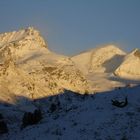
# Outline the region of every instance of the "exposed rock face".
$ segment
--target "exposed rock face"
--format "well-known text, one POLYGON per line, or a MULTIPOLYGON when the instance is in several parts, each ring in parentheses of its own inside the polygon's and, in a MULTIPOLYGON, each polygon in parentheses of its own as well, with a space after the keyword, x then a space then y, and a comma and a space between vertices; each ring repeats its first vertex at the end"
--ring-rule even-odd
POLYGON ((114 45, 104 45, 106 46, 102 46, 99 48, 93 49, 89 51, 82 53, 73 57, 72 58, 72 59, 75 63, 83 72, 84 73, 88 74, 90 72, 113 72, 120 64, 123 60, 123 58, 125 54, 125 52, 124 52, 118 48, 114 45))
POLYGON ((90 90, 90 86, 88 82, 85 78, 83 74, 77 69, 71 59, 65 56, 59 55, 52 52, 48 50, 47 46, 43 38, 41 37, 39 32, 33 28, 29 28, 27 29, 18 31, 18 32, 5 33, 0 35, 0 43, 1 41, 0 50, 0 90, 3 94, 0 97, 1 98, 10 100, 14 96, 24 96, 33 99, 51 95, 63 92, 64 89, 68 89, 80 93, 84 93, 90 90))
POLYGON ((122 64, 116 69, 115 74, 118 76, 131 79, 140 79, 140 51, 139 49, 135 49, 135 50, 131 52, 131 53, 126 56, 122 64))

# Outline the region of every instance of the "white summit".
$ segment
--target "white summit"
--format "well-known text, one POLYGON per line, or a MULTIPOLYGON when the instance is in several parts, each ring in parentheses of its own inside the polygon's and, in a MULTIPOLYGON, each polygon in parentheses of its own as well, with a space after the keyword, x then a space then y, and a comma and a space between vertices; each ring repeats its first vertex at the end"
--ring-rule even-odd
POLYGON ((118 76, 123 77, 121 78, 134 79, 140 79, 140 50, 138 49, 133 50, 130 54, 129 54, 126 56, 122 64, 116 69, 115 74, 118 76))
POLYGON ((84 52, 72 57, 72 59, 80 70, 84 73, 86 74, 96 72, 98 73, 103 72, 112 72, 119 66, 123 59, 123 58, 126 53, 118 48, 117 46, 113 45, 104 45, 88 51, 84 52))

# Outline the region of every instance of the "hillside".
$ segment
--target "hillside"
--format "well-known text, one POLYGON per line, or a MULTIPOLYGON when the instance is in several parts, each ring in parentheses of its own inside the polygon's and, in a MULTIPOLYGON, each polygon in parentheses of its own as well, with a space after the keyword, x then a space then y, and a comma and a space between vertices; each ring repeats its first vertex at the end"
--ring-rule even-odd
POLYGON ((114 72, 120 65, 124 60, 126 53, 114 45, 105 45, 101 46, 79 54, 71 58, 79 70, 81 70, 91 82, 93 92, 99 92, 111 90, 118 87, 123 87, 127 85, 128 83, 127 81, 119 80, 113 75, 114 72))
MULTIPOLYGON (((140 136, 139 132, 140 126, 140 96, 139 94, 140 86, 132 88, 124 88, 108 92, 92 95, 79 95, 75 93, 66 90, 64 94, 60 94, 56 96, 52 96, 48 98, 44 98, 36 100, 36 102, 28 102, 24 108, 29 108, 30 103, 31 105, 36 107, 38 105, 40 106, 43 112, 43 118, 38 124, 34 125, 28 126, 22 130, 20 130, 21 123, 22 121, 22 117, 24 113, 22 106, 22 109, 14 105, 9 105, 5 103, 4 105, 0 105, 0 109, 8 123, 9 133, 0 136, 2 140, 35 140, 33 139, 42 140, 66 140, 64 139, 71 140, 97 140, 101 139, 110 140, 138 140, 140 136), (115 99, 117 100, 124 101, 125 97, 129 98, 128 99, 128 105, 123 108, 118 108, 120 107, 113 106, 111 100, 115 99), (51 108, 52 104, 56 104, 56 110, 52 111, 51 108)), ((18 102, 21 102, 23 100, 20 96, 18 102)))
POLYGON ((121 63, 122 62, 124 57, 126 53, 119 49, 117 46, 113 45, 105 45, 98 48, 93 49, 89 51, 85 52, 82 53, 72 57, 72 59, 80 70, 84 73, 86 74, 91 73, 96 73, 94 72, 102 73, 106 72, 107 73, 113 72, 121 63))

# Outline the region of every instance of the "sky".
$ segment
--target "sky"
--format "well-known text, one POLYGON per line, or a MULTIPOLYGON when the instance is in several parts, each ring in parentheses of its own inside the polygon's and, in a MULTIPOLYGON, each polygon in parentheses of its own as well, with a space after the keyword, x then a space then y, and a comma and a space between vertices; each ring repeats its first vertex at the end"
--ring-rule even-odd
POLYGON ((122 49, 126 51, 130 51, 136 48, 140 48, 140 0, 0 0, 0 33, 16 30, 30 26, 32 26, 38 29, 48 43, 49 49, 58 53, 69 55, 74 55, 83 51, 88 50, 95 47, 103 44, 114 43, 119 45, 122 49))

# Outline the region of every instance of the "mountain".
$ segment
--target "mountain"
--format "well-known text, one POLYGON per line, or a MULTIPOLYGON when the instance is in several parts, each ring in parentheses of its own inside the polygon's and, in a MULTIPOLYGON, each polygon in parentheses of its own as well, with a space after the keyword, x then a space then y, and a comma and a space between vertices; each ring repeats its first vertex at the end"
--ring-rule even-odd
POLYGON ((0 100, 13 100, 13 95, 16 99, 16 96, 24 96, 28 98, 40 98, 45 96, 49 96, 53 94, 57 94, 61 92, 65 89, 71 90, 75 92, 84 93, 90 91, 90 85, 88 81, 80 71, 76 68, 74 64, 69 57, 60 55, 49 51, 48 47, 44 40, 38 31, 32 27, 15 32, 5 33, 0 35, 0 43, 1 41, 0 50, 0 91, 2 91, 2 94, 0 94, 0 100))
POLYGON ((126 56, 122 64, 118 67, 114 73, 116 73, 114 74, 120 77, 132 79, 140 79, 140 50, 138 49, 133 50, 130 54, 129 54, 126 56))
POLYGON ((80 54, 70 58, 53 52, 49 50, 47 43, 36 29, 29 27, 29 28, 7 33, 0 34, 0 140, 23 140, 41 140, 45 139, 54 140, 83 140, 87 139, 92 140, 102 139, 111 140, 128 140, 126 139, 136 140, 140 138, 139 129, 140 131, 140 93, 139 95, 140 87, 135 85, 140 83, 137 81, 131 81, 119 77, 136 78, 140 76, 140 50, 136 49, 129 54, 127 54, 114 45, 105 45, 80 54), (9 132, 4 134, 2 134, 5 130, 5 126, 9 132), (97 94, 92 94, 93 92, 97 94))
POLYGON ((22 40, 22 43, 25 44, 25 42, 26 42, 30 43, 27 45, 30 45, 31 41, 35 41, 33 42, 38 44, 39 42, 42 47, 47 45, 46 44, 44 41, 44 40, 40 35, 39 31, 38 31, 32 27, 29 27, 25 29, 22 29, 18 31, 9 32, 0 34, 0 39, 1 43, 0 41, 0 46, 3 46, 5 44, 14 42, 15 43, 21 40, 22 40))
POLYGON ((114 71, 120 64, 123 60, 124 57, 126 53, 118 48, 117 46, 113 45, 105 45, 91 50, 89 51, 84 52, 72 57, 71 59, 75 62, 76 66, 84 73, 86 74, 95 72, 100 73, 101 71, 101 73, 105 72, 109 73, 114 71))
POLYGON ((10 49, 13 58, 19 59, 25 57, 31 53, 38 51, 42 51, 42 53, 44 49, 46 51, 44 52, 49 52, 48 47, 48 46, 44 40, 41 36, 39 32, 32 27, 28 27, 30 28, 20 30, 16 32, 16 31, 11 32, 7 33, 0 34, 0 64, 2 60, 3 62, 4 57, 7 57, 8 54, 7 54, 10 49), (7 56, 4 56, 5 55, 7 56))

